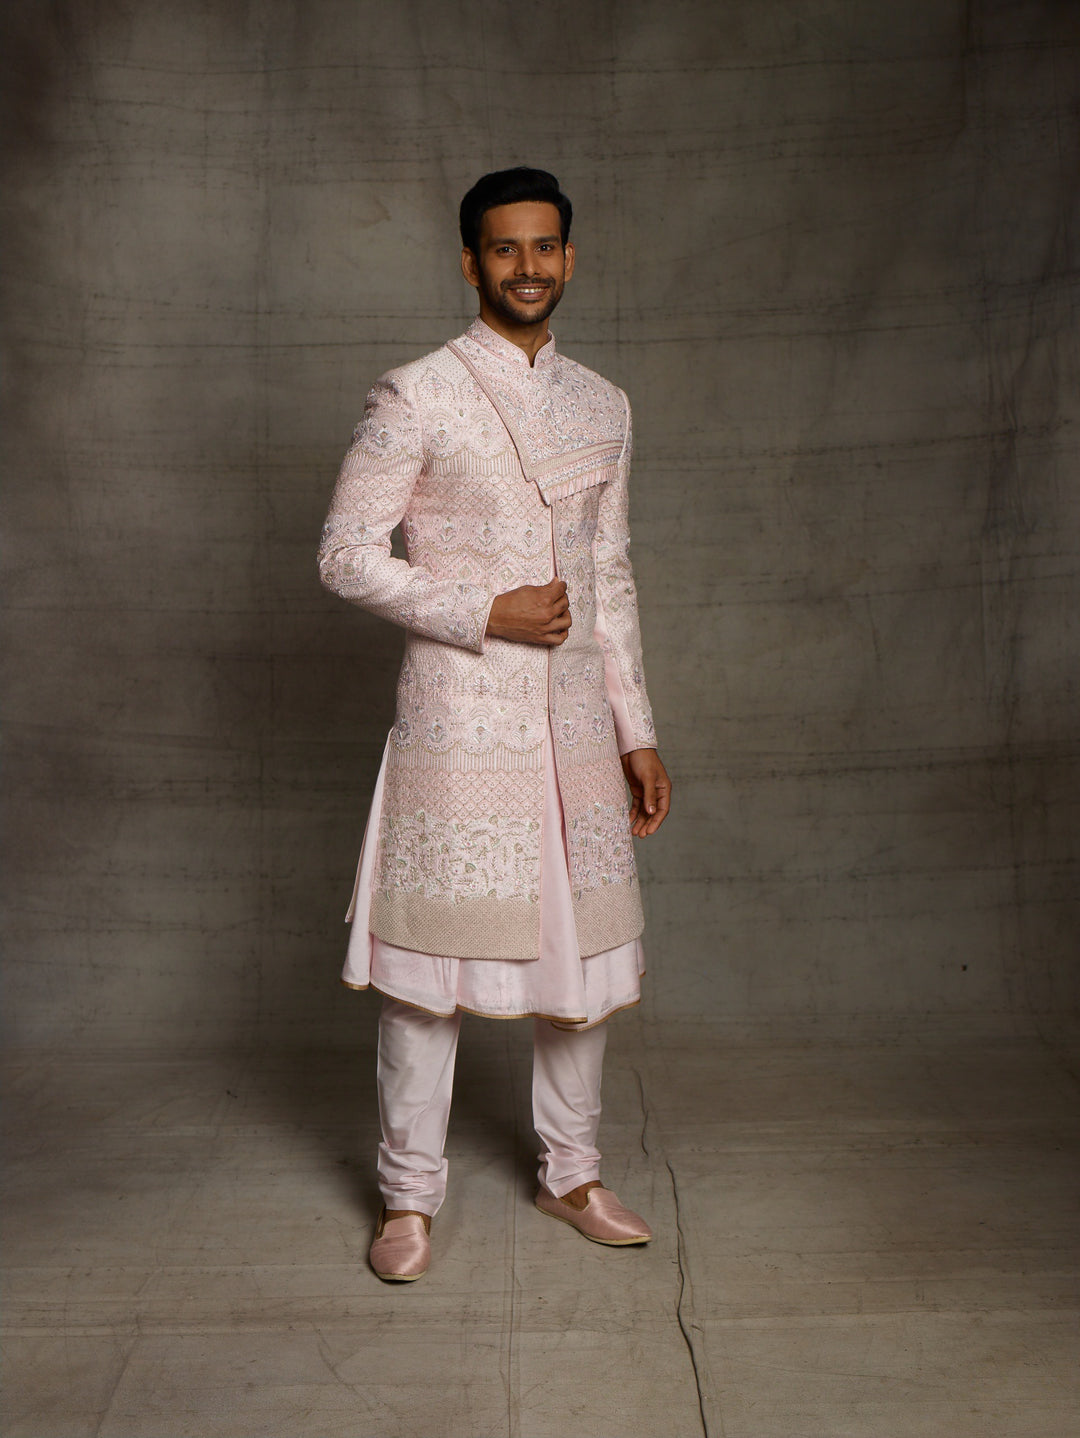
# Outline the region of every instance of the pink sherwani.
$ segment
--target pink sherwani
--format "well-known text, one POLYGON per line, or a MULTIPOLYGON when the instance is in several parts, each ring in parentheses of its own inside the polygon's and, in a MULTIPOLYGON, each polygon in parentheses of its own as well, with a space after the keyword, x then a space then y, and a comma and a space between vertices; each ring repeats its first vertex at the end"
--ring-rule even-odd
POLYGON ((372 805, 350 915, 354 925, 343 979, 440 1014, 459 1008, 500 1016, 542 1014, 570 1023, 590 1023, 637 999, 642 917, 619 753, 656 744, 642 673, 636 598, 628 556, 627 487, 631 444, 629 409, 623 392, 546 344, 531 367, 524 352, 477 321, 455 342, 378 380, 341 470, 320 547, 320 575, 329 589, 408 629, 397 707, 372 805), (545 584, 556 574, 566 581, 573 623, 567 642, 554 648, 503 641, 484 635, 494 596, 524 584, 545 584), (401 522, 408 559, 392 558, 389 535, 401 522))

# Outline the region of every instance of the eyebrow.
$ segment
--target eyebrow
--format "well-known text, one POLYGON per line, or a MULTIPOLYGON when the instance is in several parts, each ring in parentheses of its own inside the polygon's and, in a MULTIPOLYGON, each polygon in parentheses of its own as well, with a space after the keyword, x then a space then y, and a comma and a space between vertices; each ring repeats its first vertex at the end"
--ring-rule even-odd
POLYGON ((520 236, 514 237, 510 236, 494 237, 489 238, 489 244, 504 244, 511 243, 515 244, 530 240, 534 243, 552 242, 562 238, 556 234, 535 236, 520 236))

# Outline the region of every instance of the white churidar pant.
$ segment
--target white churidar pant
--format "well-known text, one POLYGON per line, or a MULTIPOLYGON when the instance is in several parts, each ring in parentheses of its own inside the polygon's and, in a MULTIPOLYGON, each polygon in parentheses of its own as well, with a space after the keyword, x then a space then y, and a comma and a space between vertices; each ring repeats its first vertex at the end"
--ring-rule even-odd
MULTIPOLYGON (((384 997, 379 1029, 378 1062, 378 1093, 383 1140, 379 1146, 377 1177, 386 1208, 414 1210, 434 1216, 445 1198, 448 1165, 444 1155, 461 1014, 434 1015, 384 997)), ((543 1019, 535 1019, 532 1097, 534 1125, 541 1142, 539 1181, 557 1197, 599 1176, 600 1154, 596 1146, 601 1107, 601 1077, 607 1034, 606 1024, 583 1030, 562 1029, 543 1019)))

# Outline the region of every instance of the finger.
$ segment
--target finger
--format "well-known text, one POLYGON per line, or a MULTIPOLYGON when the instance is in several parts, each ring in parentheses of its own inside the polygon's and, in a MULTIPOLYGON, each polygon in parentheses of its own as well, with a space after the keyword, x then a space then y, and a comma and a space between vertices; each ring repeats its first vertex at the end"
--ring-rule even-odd
POLYGON ((643 795, 645 812, 650 816, 655 815, 657 804, 657 787, 655 774, 647 771, 643 784, 643 795))
POLYGON ((632 772, 624 769, 627 784, 630 791, 631 800, 629 814, 629 821, 632 833, 638 836, 642 820, 642 786, 632 772))
POLYGON ((669 782, 657 781, 656 788, 656 811, 648 823, 646 832, 650 834, 657 830, 667 816, 670 810, 671 787, 669 782))
POLYGON ((640 784, 641 790, 641 805, 637 824, 633 831, 637 837, 645 837, 652 832, 657 825, 655 817, 657 809, 657 788, 659 781, 656 773, 647 770, 640 784))

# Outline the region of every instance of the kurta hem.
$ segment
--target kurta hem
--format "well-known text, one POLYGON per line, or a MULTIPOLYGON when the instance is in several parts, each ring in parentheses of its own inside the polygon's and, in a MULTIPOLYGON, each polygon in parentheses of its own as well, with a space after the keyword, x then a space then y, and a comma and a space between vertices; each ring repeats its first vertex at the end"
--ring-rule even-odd
POLYGON ((441 1018, 452 1017, 454 1013, 462 1013, 477 1017, 500 1020, 538 1019, 548 1021, 557 1027, 582 1033, 605 1022, 616 1014, 640 1005, 640 997, 615 1006, 600 1016, 591 1020, 584 1018, 579 1019, 533 1011, 526 1011, 518 1013, 490 1013, 459 1004, 452 1010, 445 1011, 432 1009, 406 999, 384 987, 374 984, 356 984, 341 978, 342 985, 356 991, 372 990, 409 1008, 441 1018))

